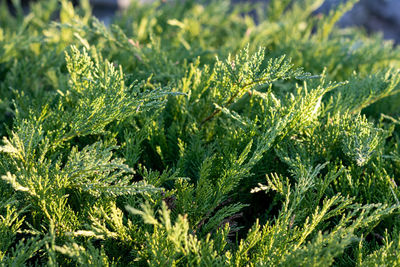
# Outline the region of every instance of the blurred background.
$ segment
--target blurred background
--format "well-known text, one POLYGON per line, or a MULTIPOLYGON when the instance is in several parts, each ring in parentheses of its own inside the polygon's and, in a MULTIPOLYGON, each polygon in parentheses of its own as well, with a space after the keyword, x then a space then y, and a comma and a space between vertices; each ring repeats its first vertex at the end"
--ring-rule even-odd
MULTIPOLYGON (((385 39, 389 39, 394 40, 396 44, 400 44, 400 0, 360 0, 351 11, 346 14, 338 24, 343 27, 348 26, 359 26, 365 28, 367 32, 371 33, 376 32, 382 32, 385 39)), ((108 25, 111 21, 113 16, 118 10, 126 8, 130 3, 131 0, 90 0, 93 8, 93 14, 108 25)), ((345 0, 326 0, 318 11, 319 12, 327 12, 345 0)), ((258 2, 267 3, 269 0, 232 0, 232 2, 258 2)), ((28 7, 30 0, 26 1, 22 1, 26 8, 28 7)), ((155 0, 138 0, 141 2, 151 2, 155 0)), ((73 0, 76 4, 79 0, 73 0)), ((168 2, 172 0, 164 0, 168 2)))
MULTIPOLYGON (((344 16, 340 22, 340 26, 350 26, 355 25, 364 27, 369 32, 374 32, 381 31, 386 39, 393 39, 397 44, 400 43, 400 0, 360 0, 358 4, 356 4, 354 8, 344 16)), ((322 8, 325 12, 342 1, 340 0, 326 0, 322 8)))
MULTIPOLYGON (((382 32, 385 39, 393 39, 398 45, 400 42, 400 0, 360 0, 351 11, 344 16, 339 23, 341 27, 350 26, 360 26, 365 28, 369 32, 382 32)), ((129 4, 131 0, 91 0, 94 10, 94 14, 102 20, 108 23, 110 19, 116 10, 126 8, 129 4)), ((320 9, 321 12, 329 12, 329 10, 345 0, 326 0, 320 9)), ((251 2, 268 2, 268 0, 251 0, 251 2)), ((150 2, 153 0, 141 0, 141 2, 150 2)), ((241 0, 241 2, 246 2, 245 0, 241 0)))

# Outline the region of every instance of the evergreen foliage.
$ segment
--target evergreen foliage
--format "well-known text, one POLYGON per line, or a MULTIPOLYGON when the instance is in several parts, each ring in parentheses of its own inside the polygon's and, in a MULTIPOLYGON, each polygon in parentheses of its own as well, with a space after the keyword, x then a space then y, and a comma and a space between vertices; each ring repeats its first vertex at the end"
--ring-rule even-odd
POLYGON ((15 12, 10 13, 5 0, 0 3, 0 177, 0 266, 48 265, 53 266, 367 266, 400 266, 400 188, 400 109, 400 49, 378 35, 367 36, 362 29, 336 27, 335 22, 358 1, 348 1, 326 15, 317 13, 322 0, 270 1, 268 5, 232 4, 228 1, 156 1, 151 4, 141 4, 136 0, 107 26, 93 17, 87 0, 74 7, 68 0, 51 0, 34 2, 26 15, 17 0, 13 2, 15 12))

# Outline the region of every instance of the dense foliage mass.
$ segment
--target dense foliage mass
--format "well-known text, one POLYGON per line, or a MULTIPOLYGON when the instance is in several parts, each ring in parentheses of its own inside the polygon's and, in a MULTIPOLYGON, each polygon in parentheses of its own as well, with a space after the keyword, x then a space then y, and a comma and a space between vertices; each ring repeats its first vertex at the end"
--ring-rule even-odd
POLYGON ((361 29, 338 29, 334 23, 357 1, 349 1, 327 14, 317 13, 322 0, 273 0, 267 6, 233 5, 226 1, 209 1, 201 5, 198 1, 159 1, 145 5, 135 2, 107 27, 92 16, 88 0, 75 7, 68 0, 34 2, 26 15, 16 0, 12 15, 3 0, 0 8, 0 133, 2 137, 0 161, 0 266, 38 265, 123 266, 353 266, 400 265, 400 235, 400 177, 400 98, 396 96, 400 89, 400 49, 376 36, 368 37, 361 29))

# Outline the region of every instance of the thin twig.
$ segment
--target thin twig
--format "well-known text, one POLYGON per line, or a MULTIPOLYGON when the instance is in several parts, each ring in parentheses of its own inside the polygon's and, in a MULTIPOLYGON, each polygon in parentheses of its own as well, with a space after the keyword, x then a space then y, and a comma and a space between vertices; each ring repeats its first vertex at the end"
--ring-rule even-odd
MULTIPOLYGON (((240 91, 244 90, 246 87, 251 86, 258 83, 262 81, 262 79, 260 80, 254 81, 246 84, 242 86, 239 90, 237 90, 235 94, 231 96, 229 100, 227 101, 226 106, 230 105, 237 96, 238 95, 240 91)), ((210 120, 214 117, 219 113, 222 111, 219 109, 215 109, 211 115, 210 115, 201 122, 200 125, 201 126, 206 122, 210 120)))

